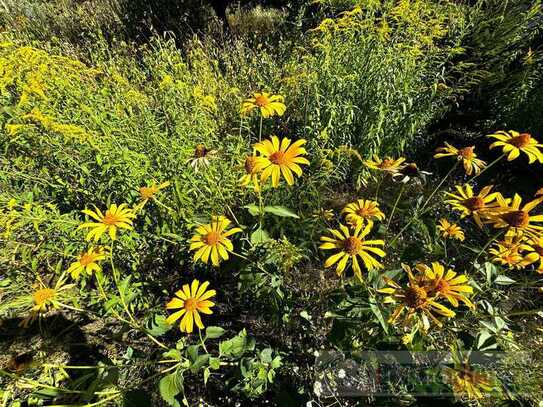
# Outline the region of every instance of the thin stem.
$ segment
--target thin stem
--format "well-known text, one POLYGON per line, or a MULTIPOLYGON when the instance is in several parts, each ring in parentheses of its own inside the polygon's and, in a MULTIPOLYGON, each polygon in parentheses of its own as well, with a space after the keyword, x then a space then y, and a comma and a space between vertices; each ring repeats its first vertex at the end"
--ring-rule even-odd
POLYGON ((445 258, 448 259, 447 244, 446 238, 443 239, 443 243, 445 258))
POLYGON ((198 327, 198 331, 200 342, 202 346, 202 347, 206 353, 209 353, 205 345, 205 343, 202 337, 201 331, 198 327))
POLYGON ((479 252, 473 262, 473 264, 472 271, 475 267, 475 265, 480 257, 488 248, 499 236, 503 234, 503 232, 505 231, 501 230, 497 233, 490 239, 488 241, 479 252))
POLYGON ((263 123, 263 118, 261 113, 260 115, 260 119, 259 130, 259 134, 258 141, 261 142, 262 131, 263 123))
POLYGON ((401 188, 398 194, 395 202, 388 220, 386 228, 388 230, 395 212, 400 199, 405 188, 405 185, 407 184, 403 183, 401 188))
POLYGON ((477 174, 467 181, 467 183, 471 183, 472 182, 486 171, 489 169, 506 156, 506 153, 504 153, 495 160, 488 165, 478 174, 477 174))
POLYGON ((460 161, 457 161, 451 168, 432 192, 423 205, 420 210, 423 211, 431 200, 439 190, 440 188, 453 171, 455 170, 458 165, 460 161))
POLYGON ((380 176, 379 180, 377 184, 375 195, 375 201, 378 201, 379 191, 380 193, 380 188, 386 175, 382 174, 380 174, 380 176))

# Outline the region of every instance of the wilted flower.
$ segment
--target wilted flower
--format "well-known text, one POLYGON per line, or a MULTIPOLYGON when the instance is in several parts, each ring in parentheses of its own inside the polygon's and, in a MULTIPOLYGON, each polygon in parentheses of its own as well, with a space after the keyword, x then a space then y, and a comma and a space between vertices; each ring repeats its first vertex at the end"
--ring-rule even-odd
POLYGON ((377 155, 373 155, 372 159, 363 161, 364 165, 371 169, 392 173, 396 173, 400 168, 406 159, 402 157, 395 159, 389 157, 385 157, 382 161, 377 155))
POLYGON ((456 397, 462 399, 477 400, 483 398, 485 394, 491 391, 493 387, 493 380, 486 374, 477 372, 469 367, 466 363, 462 366, 457 368, 444 368, 445 379, 451 386, 456 397))
POLYGON ((401 166, 399 170, 393 173, 393 179, 398 182, 407 183, 412 180, 416 180, 426 182, 426 176, 432 174, 429 172, 420 170, 416 163, 409 163, 401 166))
POLYGON ((197 172, 209 166, 210 162, 209 160, 217 156, 217 150, 207 149, 205 145, 200 143, 195 148, 194 153, 192 158, 188 160, 188 161, 195 172, 197 172))

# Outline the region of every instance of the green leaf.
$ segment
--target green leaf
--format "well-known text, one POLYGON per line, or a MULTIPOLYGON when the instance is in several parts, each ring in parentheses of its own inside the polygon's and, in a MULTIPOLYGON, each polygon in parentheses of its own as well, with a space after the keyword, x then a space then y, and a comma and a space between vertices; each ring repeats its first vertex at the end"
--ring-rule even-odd
POLYGON ((190 367, 191 373, 195 373, 205 365, 207 364, 210 358, 210 354, 205 354, 198 356, 198 357, 190 367))
POLYGON ((172 328, 172 325, 168 324, 164 315, 159 314, 153 316, 147 321, 145 325, 147 333, 153 336, 161 336, 172 328))
POLYGON ((207 382, 209 378, 211 373, 209 368, 205 368, 204 371, 204 384, 207 385, 207 382))
POLYGON ((206 338, 210 339, 214 339, 219 338, 225 333, 225 329, 215 326, 210 326, 206 328, 206 338))
POLYGON ((494 283, 495 283, 499 285, 509 285, 515 283, 516 281, 504 275, 498 275, 494 281, 494 283))
POLYGON ((252 216, 259 216, 260 214, 260 207, 255 204, 249 204, 242 207, 246 209, 247 209, 252 216))
POLYGON ((369 304, 371 310, 378 320, 386 334, 388 334, 388 324, 384 318, 381 311, 379 307, 376 303, 374 298, 371 298, 369 304))
POLYGON ((166 403, 171 406, 176 407, 180 407, 180 403, 174 398, 183 391, 183 378, 177 370, 176 372, 167 375, 162 378, 159 383, 159 391, 161 396, 166 403))
POLYGON ((263 208, 264 212, 270 213, 277 216, 284 217, 289 217, 299 219, 299 216, 293 212, 289 209, 282 206, 266 206, 263 208))
POLYGON ((260 228, 251 234, 251 243, 256 244, 264 242, 271 239, 270 238, 268 234, 268 233, 264 230, 260 228))

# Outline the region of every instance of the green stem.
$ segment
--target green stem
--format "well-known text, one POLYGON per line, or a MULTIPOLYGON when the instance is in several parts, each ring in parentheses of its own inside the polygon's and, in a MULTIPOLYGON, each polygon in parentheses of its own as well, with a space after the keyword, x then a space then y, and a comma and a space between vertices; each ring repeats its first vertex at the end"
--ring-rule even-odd
POLYGON ((446 180, 450 175, 456 168, 458 165, 460 161, 457 161, 451 168, 432 192, 423 205, 420 210, 423 211, 431 200, 435 195, 446 180))
POLYGON ((467 181, 467 183, 471 183, 472 182, 486 171, 496 164, 498 162, 503 159, 506 155, 506 153, 504 153, 495 160, 488 165, 478 174, 477 174, 467 181))
POLYGON ((198 331, 200 342, 202 346, 202 347, 206 353, 209 353, 205 345, 205 343, 202 337, 201 331, 198 327, 198 331))
POLYGON ((488 248, 499 236, 503 234, 503 232, 505 231, 501 230, 497 233, 490 239, 488 241, 479 252, 473 262, 473 264, 472 271, 475 267, 475 265, 480 257, 488 248))
POLYGON ((263 118, 261 114, 260 113, 260 117, 259 132, 259 136, 258 141, 261 142, 262 131, 263 123, 263 118))
POLYGON ((380 176, 379 180, 377 184, 375 195, 375 201, 378 201, 379 191, 380 193, 380 188, 386 175, 380 174, 380 176))
POLYGON ((395 212, 400 199, 405 188, 406 183, 402 184, 401 188, 398 194, 395 202, 388 220, 386 228, 388 230, 395 212))

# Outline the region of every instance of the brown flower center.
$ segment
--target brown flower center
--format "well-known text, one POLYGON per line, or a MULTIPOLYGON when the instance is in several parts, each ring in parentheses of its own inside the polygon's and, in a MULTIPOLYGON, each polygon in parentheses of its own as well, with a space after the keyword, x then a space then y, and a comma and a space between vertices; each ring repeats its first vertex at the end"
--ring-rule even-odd
POLYGON ((471 211, 476 211, 481 209, 484 208, 485 204, 482 198, 477 196, 476 197, 472 197, 464 200, 463 202, 462 200, 462 205, 471 211))
POLYGON ((541 256, 543 256, 543 246, 535 245, 531 246, 534 248, 535 252, 539 254, 541 256))
POLYGON ((508 141, 508 143, 518 148, 522 148, 527 146, 530 143, 531 139, 531 135, 527 133, 523 133, 518 136, 514 137, 508 141))
POLYGON ((269 160, 274 164, 279 165, 285 165, 286 163, 285 153, 282 151, 277 151, 275 152, 269 156, 269 160))
POLYGON ((343 241, 344 250, 345 252, 353 256, 359 253, 359 252, 363 245, 363 243, 359 238, 352 236, 343 241))
POLYGON ((419 308, 426 304, 427 298, 427 293, 425 289, 421 287, 414 285, 413 287, 409 287, 405 292, 405 300, 407 305, 412 308, 419 308))
POLYGON ((254 171, 256 166, 257 161, 257 157, 253 156, 247 156, 245 162, 244 167, 247 174, 253 174, 254 171))
POLYGON ((437 291, 442 293, 446 293, 450 291, 450 286, 448 282, 444 280, 440 280, 438 284, 436 285, 436 289, 437 291))
POLYGON ((512 211, 501 215, 501 219, 505 221, 508 225, 512 227, 521 228, 526 227, 529 223, 529 215, 527 212, 520 210, 516 211, 512 211))
POLYGON ((194 156, 196 158, 202 158, 206 156, 208 152, 208 151, 204 144, 199 144, 195 147, 194 156))
POLYGON ((419 170, 416 164, 414 163, 410 163, 412 164, 407 164, 401 171, 402 174, 411 177, 416 176, 419 174, 419 170))
POLYGON ((204 239, 206 243, 206 244, 211 246, 215 245, 220 241, 221 237, 220 233, 216 231, 212 231, 205 235, 204 239))
POLYGON ((259 107, 263 107, 268 105, 269 104, 269 100, 266 96, 262 95, 261 95, 255 98, 255 104, 259 107))
POLYGON ((189 312, 196 310, 198 307, 198 301, 194 298, 188 298, 184 303, 184 308, 189 312))
POLYGON ((386 158, 377 166, 382 169, 386 169, 392 167, 394 163, 394 160, 387 158, 386 158))
POLYGON ((120 222, 120 217, 114 214, 112 214, 108 211, 103 219, 103 221, 102 222, 107 225, 114 225, 120 222))
POLYGON ((459 150, 459 156, 465 159, 470 159, 474 158, 474 146, 470 146, 472 147, 466 147, 459 150))
POLYGON ((372 216, 370 215, 372 214, 370 209, 368 208, 363 207, 356 210, 356 214, 364 218, 372 216))
POLYGON ((83 266, 85 266, 94 262, 95 256, 91 254, 85 253, 80 258, 79 263, 83 266))
POLYGON ((50 288, 42 288, 44 289, 40 289, 33 293, 33 299, 35 304, 40 305, 44 304, 49 300, 54 297, 56 292, 54 289, 50 288))

